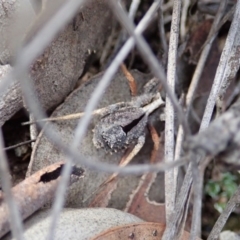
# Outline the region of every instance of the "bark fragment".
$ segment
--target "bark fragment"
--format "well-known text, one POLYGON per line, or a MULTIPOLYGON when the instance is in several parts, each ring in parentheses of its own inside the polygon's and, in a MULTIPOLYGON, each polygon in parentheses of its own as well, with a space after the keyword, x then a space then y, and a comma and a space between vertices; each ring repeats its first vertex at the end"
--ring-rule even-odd
MULTIPOLYGON (((58 162, 60 163, 53 164, 37 172, 31 176, 27 178, 22 182, 12 188, 12 192, 19 209, 22 219, 26 219, 28 217, 40 208, 51 201, 55 195, 56 190, 61 176, 61 170, 65 164, 62 162, 58 162)), ((0 192, 0 238, 10 230, 9 219, 9 211, 7 205, 4 201, 4 193, 0 192)), ((80 180, 83 176, 84 170, 81 168, 73 166, 72 173, 70 177, 70 184, 80 180)))

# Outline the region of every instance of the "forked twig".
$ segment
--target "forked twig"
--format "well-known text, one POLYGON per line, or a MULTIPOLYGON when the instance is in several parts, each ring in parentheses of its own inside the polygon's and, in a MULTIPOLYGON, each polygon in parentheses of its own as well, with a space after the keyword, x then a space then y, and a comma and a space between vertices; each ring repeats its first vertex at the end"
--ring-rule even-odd
POLYGON ((22 146, 36 141, 36 139, 31 139, 33 140, 28 140, 14 145, 7 147, 3 148, 4 151, 8 151, 16 148, 22 146))

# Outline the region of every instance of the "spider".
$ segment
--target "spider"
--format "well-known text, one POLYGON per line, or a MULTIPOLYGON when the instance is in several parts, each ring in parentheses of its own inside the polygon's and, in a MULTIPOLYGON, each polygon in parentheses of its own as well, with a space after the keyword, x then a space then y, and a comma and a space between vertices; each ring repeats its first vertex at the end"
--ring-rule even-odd
POLYGON ((96 125, 94 129, 93 139, 93 143, 96 148, 103 148, 107 151, 114 152, 127 148, 130 144, 137 145, 143 145, 145 141, 145 128, 147 124, 149 115, 155 110, 164 104, 160 94, 157 90, 159 83, 155 77, 145 85, 143 94, 139 96, 135 97, 129 102, 119 103, 112 105, 108 106, 99 122, 96 125))

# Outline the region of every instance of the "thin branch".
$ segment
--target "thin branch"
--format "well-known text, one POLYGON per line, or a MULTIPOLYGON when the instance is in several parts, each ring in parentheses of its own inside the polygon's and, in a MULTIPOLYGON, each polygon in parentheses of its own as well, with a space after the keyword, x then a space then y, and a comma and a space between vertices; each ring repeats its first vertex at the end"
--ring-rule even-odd
MULTIPOLYGON (((169 47, 168 59, 167 78, 167 82, 170 90, 174 93, 175 91, 175 87, 177 74, 176 73, 177 55, 179 35, 179 28, 181 8, 181 0, 175 0, 173 7, 172 19, 170 36, 169 47)), ((167 94, 166 98, 165 119, 165 161, 170 162, 174 161, 174 144, 175 146, 174 139, 174 126, 175 116, 174 107, 171 100, 167 94)), ((178 180, 174 176, 174 171, 165 172, 165 189, 168 189, 172 188, 172 191, 165 191, 165 196, 166 218, 166 222, 168 225, 170 215, 174 208, 177 188, 177 182, 173 180, 178 180)))
POLYGON ((4 151, 8 151, 16 148, 22 146, 36 141, 36 139, 32 139, 32 140, 25 141, 11 146, 3 148, 4 151))
POLYGON ((128 70, 125 65, 126 64, 121 64, 121 68, 124 74, 128 81, 129 86, 131 93, 132 96, 136 96, 137 94, 137 84, 134 78, 130 72, 128 70))
MULTIPOLYGON (((175 151, 174 160, 176 160, 180 158, 182 151, 182 146, 184 139, 184 134, 182 126, 180 125, 178 129, 176 141, 175 147, 175 151)), ((176 168, 174 170, 174 181, 177 182, 178 178, 178 170, 180 169, 176 168)), ((183 102, 185 99, 185 94, 182 94, 181 99, 180 97, 180 101, 182 104, 183 106, 183 102)))
POLYGON ((182 220, 186 214, 188 206, 188 201, 191 187, 192 183, 192 173, 191 171, 187 171, 186 175, 185 175, 183 183, 179 194, 177 198, 174 211, 171 215, 170 218, 171 220, 166 228, 162 237, 162 240, 166 240, 175 239, 174 237, 179 234, 178 233, 178 227, 180 226, 184 227, 184 223, 182 223, 182 220))
MULTIPOLYGON (((81 113, 76 113, 70 114, 63 116, 54 117, 39 119, 35 121, 31 121, 25 122, 22 123, 22 126, 27 125, 28 125, 41 122, 46 122, 57 121, 61 121, 70 120, 79 119, 84 116, 85 113, 83 112, 79 112, 81 113)), ((105 107, 103 108, 97 109, 92 112, 92 115, 104 114, 104 110, 105 112, 107 108, 105 107)))
POLYGON ((194 197, 193 210, 192 221, 191 226, 190 239, 195 240, 199 236, 201 236, 201 221, 202 213, 201 215, 202 203, 202 195, 204 180, 204 173, 206 168, 209 164, 212 159, 211 157, 206 157, 201 163, 198 169, 198 166, 196 162, 192 164, 193 180, 193 187, 194 197))
POLYGON ((198 238, 197 237, 201 236, 201 219, 202 213, 201 215, 202 203, 202 192, 203 180, 203 176, 200 172, 198 168, 198 165, 196 161, 193 161, 191 165, 192 166, 193 184, 194 199, 193 208, 193 214, 192 219, 190 236, 190 240, 194 240, 198 238))

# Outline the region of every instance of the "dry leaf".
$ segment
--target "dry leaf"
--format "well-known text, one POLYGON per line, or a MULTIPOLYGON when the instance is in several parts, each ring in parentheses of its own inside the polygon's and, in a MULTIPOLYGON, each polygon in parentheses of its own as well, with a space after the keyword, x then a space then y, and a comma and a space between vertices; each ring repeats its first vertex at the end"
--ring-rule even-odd
MULTIPOLYGON (((157 173, 149 173, 142 176, 139 182, 137 189, 133 192, 127 205, 125 211, 126 211, 139 217, 146 221, 150 222, 154 222, 165 223, 165 205, 154 201, 149 201, 149 192, 151 188, 157 177, 157 173)), ((150 125, 151 135, 152 133, 152 138, 154 142, 154 147, 151 158, 151 163, 160 162, 162 161, 164 152, 163 150, 163 146, 160 142, 159 136, 158 136, 157 132, 154 127, 150 125)))
MULTIPOLYGON (((152 240, 161 239, 162 236, 165 228, 164 224, 157 223, 153 223, 149 222, 147 223, 143 223, 131 224, 120 226, 113 228, 109 229, 93 238, 90 240, 114 240, 139 239, 143 239, 152 240)), ((180 240, 188 240, 189 238, 189 233, 185 231, 182 236, 180 240)), ((200 238, 197 238, 197 240, 200 240, 200 238)))
POLYGON ((90 202, 88 207, 107 207, 111 198, 113 191, 117 188, 118 178, 115 178, 108 182, 98 189, 97 193, 94 197, 94 199, 90 202))
POLYGON ((196 64, 197 63, 201 52, 201 48, 202 48, 206 40, 212 25, 213 21, 212 19, 209 19, 202 22, 197 26, 195 26, 195 27, 187 43, 187 44, 186 48, 184 52, 185 54, 188 58, 188 62, 196 64))

